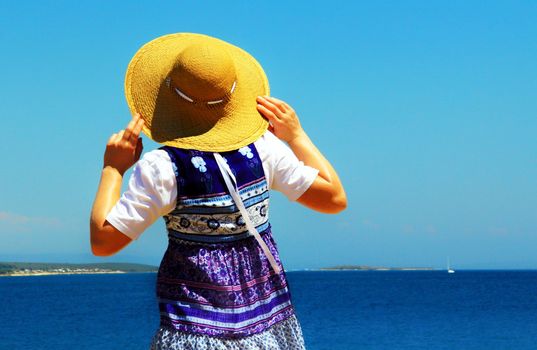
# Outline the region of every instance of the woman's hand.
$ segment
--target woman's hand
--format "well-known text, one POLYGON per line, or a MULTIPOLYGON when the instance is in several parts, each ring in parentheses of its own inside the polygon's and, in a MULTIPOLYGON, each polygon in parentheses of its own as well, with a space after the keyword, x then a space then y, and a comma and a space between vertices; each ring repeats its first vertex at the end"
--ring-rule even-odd
POLYGON ((125 129, 113 134, 108 141, 104 157, 104 168, 108 167, 116 169, 122 176, 134 163, 136 163, 139 159, 143 149, 142 140, 139 136, 140 133, 144 124, 144 120, 141 118, 140 114, 136 114, 125 129))
POLYGON ((294 110, 284 102, 275 98, 265 96, 256 98, 258 103, 257 109, 271 124, 270 130, 280 139, 287 142, 294 154, 307 165, 319 170, 318 176, 309 188, 298 200, 298 202, 308 207, 321 212, 330 213, 337 213, 345 209, 347 205, 347 201, 345 192, 338 176, 336 172, 330 163, 316 147, 302 128, 294 110))
POLYGON ((114 254, 131 242, 131 239, 125 235, 116 228, 106 221, 106 217, 120 198, 120 192, 124 173, 139 159, 142 151, 142 142, 139 135, 144 123, 139 114, 136 114, 128 125, 126 129, 112 135, 107 144, 104 156, 104 166, 101 175, 101 179, 93 205, 90 220, 90 233, 91 247, 94 254, 100 256, 108 256, 114 254))
POLYGON ((280 139, 289 143, 296 139, 296 138, 304 136, 305 134, 300 124, 298 117, 293 109, 285 102, 275 98, 267 96, 259 96, 257 99, 257 110, 271 123, 269 130, 280 139))

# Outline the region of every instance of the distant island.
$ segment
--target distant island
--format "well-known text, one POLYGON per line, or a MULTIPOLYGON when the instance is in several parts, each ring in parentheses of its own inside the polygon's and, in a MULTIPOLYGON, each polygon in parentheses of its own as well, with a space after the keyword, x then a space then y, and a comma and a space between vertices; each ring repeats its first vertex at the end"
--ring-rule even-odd
POLYGON ((430 271, 435 269, 431 267, 385 267, 375 266, 353 265, 338 265, 340 266, 328 267, 321 268, 318 270, 327 271, 345 271, 349 270, 376 271, 430 271))
POLYGON ((104 263, 82 264, 60 263, 41 263, 19 262, 0 262, 0 276, 29 276, 48 275, 71 274, 93 274, 116 273, 129 273, 152 272, 158 272, 158 267, 150 265, 127 263, 104 263))
MULTIPOLYGON (((46 263, 24 262, 0 262, 0 277, 5 276, 28 276, 51 275, 92 274, 119 273, 139 273, 148 272, 153 273, 158 271, 158 267, 150 265, 130 263, 101 263, 83 264, 61 263, 46 263)), ((338 265, 340 266, 326 267, 318 269, 307 269, 303 271, 430 271, 435 269, 430 267, 388 267, 357 265, 338 265)))

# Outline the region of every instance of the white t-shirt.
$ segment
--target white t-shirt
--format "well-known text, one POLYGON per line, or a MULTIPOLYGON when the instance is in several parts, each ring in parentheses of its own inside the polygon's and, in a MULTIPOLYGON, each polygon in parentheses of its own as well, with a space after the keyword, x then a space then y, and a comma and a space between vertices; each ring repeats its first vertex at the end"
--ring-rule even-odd
MULTIPOLYGON (((167 214, 176 207, 177 193, 177 183, 172 163, 166 151, 157 149, 144 154, 134 168, 126 190, 108 215, 106 220, 121 232, 132 239, 137 239, 143 232, 147 228, 160 217, 167 214)), ((318 170, 306 165, 299 161, 290 148, 270 132, 268 131, 254 143, 261 159, 267 182, 269 188, 282 192, 290 200, 295 201, 311 186, 318 174, 318 170)))

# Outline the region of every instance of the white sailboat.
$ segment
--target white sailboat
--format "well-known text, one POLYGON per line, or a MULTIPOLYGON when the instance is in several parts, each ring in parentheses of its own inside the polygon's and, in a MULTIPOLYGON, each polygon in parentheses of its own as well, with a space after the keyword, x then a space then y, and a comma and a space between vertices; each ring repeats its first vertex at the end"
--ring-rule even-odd
POLYGON ((454 273, 456 272, 454 270, 450 268, 450 263, 449 258, 448 256, 447 263, 447 272, 451 274, 454 273))

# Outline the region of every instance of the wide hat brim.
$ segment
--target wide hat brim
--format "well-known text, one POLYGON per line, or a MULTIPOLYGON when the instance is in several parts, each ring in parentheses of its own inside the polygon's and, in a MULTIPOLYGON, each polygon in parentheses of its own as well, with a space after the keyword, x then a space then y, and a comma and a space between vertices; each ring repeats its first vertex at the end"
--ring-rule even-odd
POLYGON ((238 149, 257 140, 268 129, 268 121, 261 116, 257 110, 256 96, 269 94, 268 80, 260 64, 247 52, 227 42, 205 35, 189 33, 178 33, 163 36, 151 41, 138 50, 128 66, 125 81, 125 92, 128 105, 132 114, 139 113, 145 122, 143 132, 154 141, 168 146, 205 151, 222 152, 238 149), (189 46, 200 42, 206 42, 212 45, 219 45, 229 53, 235 65, 236 75, 236 85, 228 100, 224 103, 209 107, 197 105, 184 100, 165 83, 180 53, 189 46))

